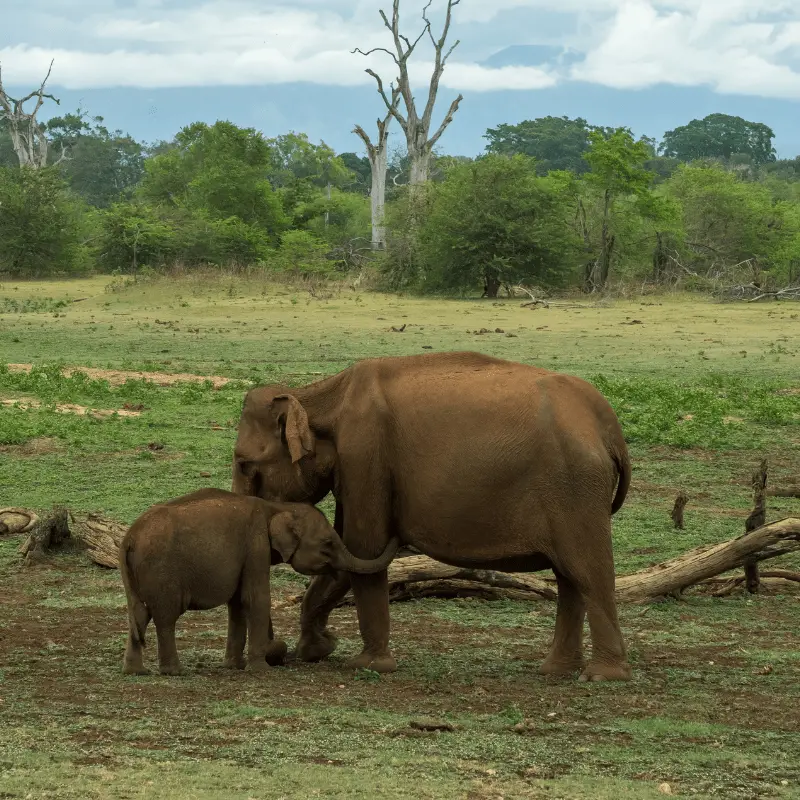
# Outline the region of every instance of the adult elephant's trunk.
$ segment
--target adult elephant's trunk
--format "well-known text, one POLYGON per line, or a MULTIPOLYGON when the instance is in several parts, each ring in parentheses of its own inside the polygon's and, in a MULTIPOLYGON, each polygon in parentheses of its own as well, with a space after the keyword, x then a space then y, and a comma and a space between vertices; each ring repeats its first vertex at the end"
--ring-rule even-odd
POLYGON ((333 536, 334 554, 330 564, 337 570, 361 574, 369 574, 379 572, 387 568, 394 557, 399 547, 399 539, 394 537, 381 555, 374 559, 364 559, 354 556, 346 547, 338 536, 333 536))

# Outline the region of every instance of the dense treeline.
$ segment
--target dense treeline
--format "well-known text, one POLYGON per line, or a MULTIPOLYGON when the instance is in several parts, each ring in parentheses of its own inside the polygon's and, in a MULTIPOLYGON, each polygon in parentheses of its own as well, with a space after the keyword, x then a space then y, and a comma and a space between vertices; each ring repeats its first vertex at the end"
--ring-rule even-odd
POLYGON ((598 128, 581 119, 547 117, 488 129, 486 153, 478 158, 434 157, 427 185, 408 186, 409 160, 399 153, 389 160, 387 175, 387 251, 370 252, 370 163, 357 153, 339 153, 296 132, 273 138, 226 121, 189 124, 172 141, 146 146, 80 111, 50 120, 41 130, 48 142, 47 167, 20 166, 7 129, 0 120, 0 272, 25 277, 98 271, 134 274, 167 266, 235 265, 293 275, 330 274, 372 268, 386 286, 450 293, 484 291, 492 297, 504 286, 579 287, 592 292, 620 282, 678 282, 701 288, 714 284, 788 285, 800 279, 800 159, 776 160, 772 131, 765 125, 717 114, 665 133, 662 142, 636 137, 627 129, 598 128))

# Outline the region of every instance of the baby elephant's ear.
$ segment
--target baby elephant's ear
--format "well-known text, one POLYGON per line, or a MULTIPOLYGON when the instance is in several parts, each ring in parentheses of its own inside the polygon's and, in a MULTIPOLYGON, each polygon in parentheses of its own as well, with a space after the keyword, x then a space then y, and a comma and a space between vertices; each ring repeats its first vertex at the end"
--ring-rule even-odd
POLYGON ((271 547, 279 553, 285 563, 289 563, 300 543, 300 537, 295 528, 295 520, 291 512, 282 512, 273 516, 269 524, 271 547))

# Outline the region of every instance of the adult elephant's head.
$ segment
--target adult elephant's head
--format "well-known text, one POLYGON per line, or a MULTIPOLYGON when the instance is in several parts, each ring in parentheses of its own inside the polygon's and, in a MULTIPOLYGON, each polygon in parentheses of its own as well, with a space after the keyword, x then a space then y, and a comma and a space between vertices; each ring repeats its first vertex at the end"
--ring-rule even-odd
POLYGON ((239 423, 238 434, 234 452, 232 491, 274 501, 318 503, 332 488, 335 452, 331 442, 317 437, 312 429, 307 412, 300 400, 284 386, 266 386, 251 390, 246 396, 239 423))

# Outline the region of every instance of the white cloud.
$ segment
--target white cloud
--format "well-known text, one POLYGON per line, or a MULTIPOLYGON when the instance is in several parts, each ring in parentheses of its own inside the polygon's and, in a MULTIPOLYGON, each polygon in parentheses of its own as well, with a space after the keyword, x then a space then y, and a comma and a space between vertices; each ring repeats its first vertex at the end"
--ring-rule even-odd
MULTIPOLYGON (((257 0, 210 0, 201 4, 177 3, 173 0, 139 0, 123 11, 111 0, 72 0, 69 25, 62 19, 65 3, 52 0, 0 0, 11 3, 11 13, 23 21, 28 13, 27 42, 13 40, 14 24, 5 25, 0 35, 0 57, 8 83, 30 85, 40 80, 52 57, 56 61, 51 84, 72 88, 135 86, 151 88, 214 85, 254 85, 306 81, 328 85, 351 86, 371 83, 363 69, 370 65, 389 81, 396 75, 388 55, 377 53, 367 58, 350 53, 355 46, 365 49, 392 45, 376 9, 391 6, 390 0, 257 0), (31 26, 33 20, 51 19, 50 28, 31 26), (38 41, 29 31, 41 30, 38 41)), ((800 2, 794 0, 463 0, 454 10, 453 40, 459 36, 459 25, 488 31, 498 15, 521 10, 557 12, 574 17, 574 33, 563 41, 586 52, 586 60, 566 71, 556 65, 486 68, 470 61, 464 48, 455 52, 442 78, 442 86, 463 92, 546 88, 567 80, 580 80, 620 88, 642 88, 663 83, 687 86, 708 85, 719 92, 800 99, 800 73, 786 65, 800 55, 800 2)), ((431 45, 424 39, 413 63, 412 77, 423 88, 430 74, 431 45)), ((403 30, 418 32, 423 0, 402 0, 403 30)), ((538 43, 534 26, 508 45, 538 43)), ((435 26, 441 18, 444 0, 435 0, 432 10, 435 26)))
POLYGON ((775 22, 757 22, 760 10, 782 10, 779 0, 696 0, 690 8, 689 0, 660 4, 661 10, 648 0, 623 0, 600 43, 588 52, 585 61, 573 67, 571 77, 619 88, 643 88, 657 84, 692 86, 708 85, 722 93, 738 93, 800 100, 800 73, 776 62, 776 53, 790 45, 789 41, 776 45, 780 34, 796 42, 797 36, 775 22))

